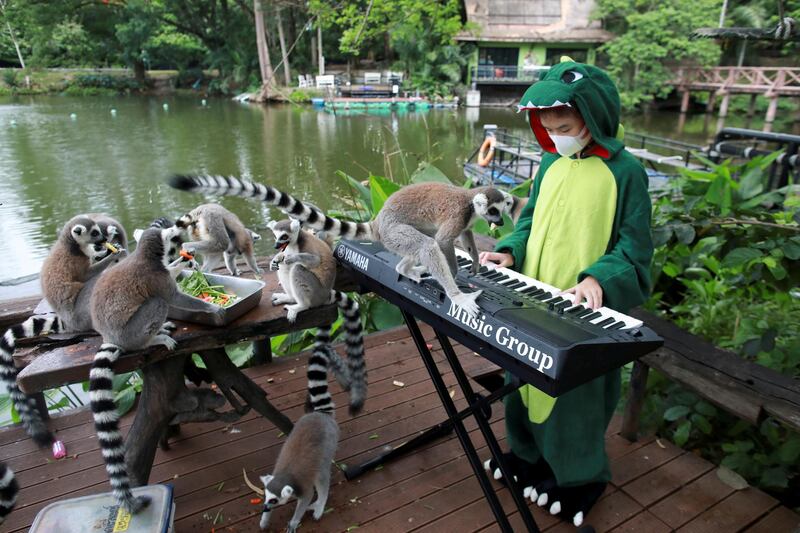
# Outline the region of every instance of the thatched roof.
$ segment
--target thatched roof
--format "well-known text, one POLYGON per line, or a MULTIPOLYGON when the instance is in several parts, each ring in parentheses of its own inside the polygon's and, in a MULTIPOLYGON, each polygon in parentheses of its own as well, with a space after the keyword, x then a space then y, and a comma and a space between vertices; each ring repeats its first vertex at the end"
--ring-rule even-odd
POLYGON ((797 22, 794 18, 786 17, 779 24, 771 28, 726 27, 720 28, 702 28, 696 29, 691 36, 697 38, 726 39, 749 40, 767 40, 800 41, 800 35, 797 22))

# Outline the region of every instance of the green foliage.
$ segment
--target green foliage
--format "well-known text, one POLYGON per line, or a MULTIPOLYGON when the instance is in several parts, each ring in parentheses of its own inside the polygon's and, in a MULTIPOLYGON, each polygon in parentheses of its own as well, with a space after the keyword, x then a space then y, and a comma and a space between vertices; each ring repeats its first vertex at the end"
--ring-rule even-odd
POLYGON ((676 62, 693 63, 709 66, 716 64, 720 54, 719 45, 711 39, 692 39, 691 34, 694 28, 716 26, 721 6, 721 0, 673 0, 669 2, 661 2, 657 0, 598 0, 595 17, 604 20, 606 28, 618 36, 601 47, 600 51, 606 53, 609 61, 608 70, 618 85, 623 107, 631 108, 657 97, 665 97, 673 88, 667 83, 671 77, 671 65, 676 62))
POLYGON ((6 69, 3 73, 3 82, 10 88, 15 88, 19 86, 19 82, 16 71, 12 69, 6 69))
MULTIPOLYGON (((660 198, 654 203, 653 234, 656 251, 653 267, 654 295, 648 305, 686 329, 738 354, 743 358, 793 377, 800 377, 800 323, 797 319, 800 277, 800 186, 793 185, 777 190, 768 190, 768 168, 778 153, 737 165, 727 161, 720 164, 709 163, 710 172, 684 171, 672 195, 660 198)), ((752 427, 656 374, 649 385, 648 406, 649 420, 679 445, 700 449, 706 456, 737 472, 753 484, 775 490, 786 487, 789 479, 799 474, 797 458, 800 448, 800 437, 769 418, 758 428, 752 427)))
POLYGON ((126 92, 138 90, 142 88, 141 84, 131 77, 115 76, 104 74, 81 74, 74 77, 73 82, 74 85, 81 88, 95 88, 108 89, 119 92, 126 92))
POLYGON ((340 32, 339 51, 348 55, 355 55, 367 49, 384 48, 386 36, 398 59, 394 67, 410 73, 410 86, 429 95, 449 95, 460 82, 469 51, 455 44, 454 36, 463 29, 460 12, 460 2, 456 0, 445 0, 434 2, 423 0, 351 0, 334 5, 323 0, 311 0, 310 11, 320 15, 323 26, 340 32))

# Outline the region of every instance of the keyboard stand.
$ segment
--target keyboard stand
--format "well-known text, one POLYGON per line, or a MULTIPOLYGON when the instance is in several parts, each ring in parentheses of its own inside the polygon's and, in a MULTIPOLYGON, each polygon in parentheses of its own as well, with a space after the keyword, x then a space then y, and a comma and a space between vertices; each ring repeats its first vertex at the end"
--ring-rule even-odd
POLYGON ((474 417, 492 455, 499 466, 504 478, 509 484, 513 500, 528 532, 540 532, 520 488, 514 480, 502 458, 502 451, 489 423, 491 412, 490 404, 520 387, 521 383, 516 379, 485 397, 475 394, 447 336, 433 328, 447 360, 468 403, 468 407, 461 411, 457 410, 414 316, 401 307, 401 312, 447 414, 446 420, 430 428, 411 440, 358 465, 348 466, 344 471, 348 481, 387 461, 405 454, 454 430, 500 528, 503 532, 514 533, 510 523, 463 423, 468 416, 474 417))

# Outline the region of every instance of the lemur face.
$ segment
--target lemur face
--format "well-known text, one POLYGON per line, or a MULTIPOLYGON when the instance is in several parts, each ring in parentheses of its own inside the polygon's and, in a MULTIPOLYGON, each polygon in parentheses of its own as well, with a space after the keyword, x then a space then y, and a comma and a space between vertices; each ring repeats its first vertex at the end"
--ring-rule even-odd
POLYGON ((86 220, 81 219, 70 228, 70 234, 76 243, 82 247, 93 244, 105 242, 105 238, 102 231, 98 225, 89 219, 84 219, 86 220))
POLYGON ((106 245, 105 241, 114 244, 116 246, 122 246, 121 235, 118 228, 113 225, 109 225, 104 228, 100 226, 102 232, 105 239, 103 243, 96 243, 92 244, 87 247, 87 254, 92 262, 98 262, 113 252, 106 245))
POLYGON ((166 266, 176 260, 179 256, 183 242, 182 236, 184 230, 176 225, 166 228, 160 230, 163 249, 162 263, 166 266))
POLYGON ((264 485, 264 501, 265 507, 270 509, 275 506, 284 504, 294 495, 294 489, 289 485, 285 485, 282 487, 271 487, 270 485, 273 478, 271 474, 260 478, 264 485), (272 490, 281 491, 278 493, 272 492, 272 490))
POLYGON ((289 220, 272 221, 267 225, 269 229, 271 229, 275 237, 275 249, 281 251, 285 250, 287 246, 294 244, 297 240, 301 225, 299 221, 294 219, 289 220))
POLYGON ((473 204, 476 214, 487 220, 490 224, 494 224, 501 227, 504 224, 503 215, 510 213, 513 207, 514 200, 511 195, 495 189, 489 189, 484 193, 478 193, 473 198, 473 204))

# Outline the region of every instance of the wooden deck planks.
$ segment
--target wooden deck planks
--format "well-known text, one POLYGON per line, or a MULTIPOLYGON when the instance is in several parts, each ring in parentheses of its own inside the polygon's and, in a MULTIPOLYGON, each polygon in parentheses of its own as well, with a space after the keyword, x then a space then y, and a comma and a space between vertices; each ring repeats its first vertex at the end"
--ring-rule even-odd
MULTIPOLYGON (((599 532, 670 531, 739 531, 751 525, 753 531, 784 531, 800 525, 800 517, 752 487, 736 493, 719 481, 711 464, 662 440, 647 438, 631 443, 619 436, 619 418, 614 419, 608 431, 607 444, 614 480, 587 519, 599 532)), ((492 515, 455 435, 450 436, 348 483, 340 471, 334 471, 328 510, 320 522, 304 519, 302 532, 344 531, 356 525, 359 531, 399 532, 412 531, 498 531, 492 515)), ((150 481, 171 483, 176 490, 176 531, 210 531, 216 517, 215 531, 256 531, 260 506, 249 503, 253 495, 243 482, 241 472, 245 467, 253 481, 271 469, 284 438, 269 422, 252 412, 228 427, 220 423, 186 425, 169 452, 158 451, 150 481)), ((444 411, 407 333, 401 329, 368 337, 369 396, 364 414, 351 418, 346 413, 347 393, 332 385, 342 434, 336 462, 360 462, 377 454, 386 444, 397 445, 444 418, 444 411)), ((17 428, 0 432, 0 453, 17 471, 23 488, 18 507, 0 531, 25 531, 41 507, 56 499, 106 491, 108 486, 88 411, 55 418, 50 424, 67 443, 69 454, 78 456, 52 463, 17 428)), ((246 373, 267 390, 270 400, 294 420, 303 413, 306 356, 291 356, 246 373)), ((465 404, 429 328, 423 328, 447 385, 452 388, 457 407, 465 404)), ((575 531, 573 527, 537 508, 533 512, 541 529, 548 532, 575 531)), ((524 530, 507 490, 492 482, 515 530, 524 530)), ((283 528, 293 512, 293 504, 275 510, 271 522, 275 531, 283 528)), ((465 424, 482 459, 488 455, 483 438, 470 418, 465 424)), ((496 406, 491 424, 504 447, 502 407, 496 406)), ((483 366, 468 349, 456 347, 465 366, 483 366)), ((130 414, 122 420, 126 432, 131 423, 130 414)))

